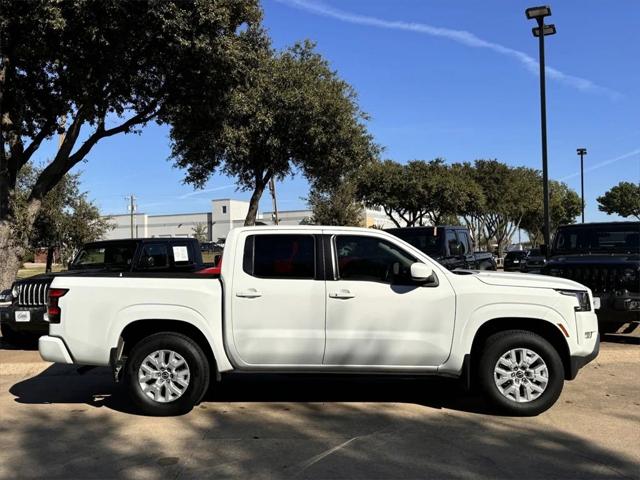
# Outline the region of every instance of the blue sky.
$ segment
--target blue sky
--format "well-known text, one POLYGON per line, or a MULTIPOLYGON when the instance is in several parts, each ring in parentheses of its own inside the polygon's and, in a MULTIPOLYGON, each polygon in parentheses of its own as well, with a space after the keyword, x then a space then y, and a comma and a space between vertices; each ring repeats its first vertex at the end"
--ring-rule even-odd
MULTIPOLYGON (((507 163, 540 168, 539 94, 536 41, 530 33, 534 23, 524 17, 527 1, 372 0, 264 0, 265 23, 278 49, 303 39, 311 38, 341 76, 356 88, 362 108, 372 116, 369 127, 377 142, 385 148, 384 157, 401 161, 442 157, 450 162, 471 161, 478 158, 496 158, 507 163)), ((591 0, 565 0, 551 4, 558 34, 547 38, 547 85, 550 177, 563 180, 579 192, 579 163, 576 147, 587 147, 585 186, 588 221, 608 218, 597 210, 596 197, 621 180, 640 181, 640 44, 637 40, 640 2, 633 0, 606 2, 591 0)), ((121 135, 104 141, 92 150, 88 162, 82 165, 84 187, 105 213, 126 213, 125 196, 133 192, 138 198, 139 210, 149 214, 206 211, 212 198, 248 199, 251 193, 235 191, 234 180, 216 175, 202 192, 181 184, 183 172, 172 167, 169 157, 168 128, 149 124, 140 135, 121 135)), ((278 184, 280 209, 305 208, 306 182, 297 177, 278 184)), ((270 199, 265 194, 261 206, 264 211, 270 209, 270 199)), ((39 154, 43 160, 52 154, 50 145, 39 154)))

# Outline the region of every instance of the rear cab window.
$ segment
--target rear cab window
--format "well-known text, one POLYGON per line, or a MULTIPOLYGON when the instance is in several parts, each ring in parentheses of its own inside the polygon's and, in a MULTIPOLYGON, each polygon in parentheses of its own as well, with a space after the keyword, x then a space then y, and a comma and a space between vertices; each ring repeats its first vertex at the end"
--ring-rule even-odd
POLYGON ((255 277, 267 279, 316 279, 316 255, 315 236, 307 234, 260 234, 248 236, 245 241, 243 264, 243 272, 255 277))

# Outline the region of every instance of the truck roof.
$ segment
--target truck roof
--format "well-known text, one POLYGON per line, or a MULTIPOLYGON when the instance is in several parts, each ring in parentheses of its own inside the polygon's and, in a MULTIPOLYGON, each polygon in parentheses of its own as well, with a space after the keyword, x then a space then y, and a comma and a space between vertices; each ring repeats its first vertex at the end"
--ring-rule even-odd
POLYGON ((148 238, 119 239, 101 240, 90 242, 85 243, 84 246, 97 245, 113 244, 132 243, 147 243, 154 242, 152 243, 177 241, 184 242, 186 241, 191 242, 197 242, 197 239, 188 237, 152 237, 148 238))
POLYGON ((638 226, 640 229, 640 221, 613 221, 609 222, 595 222, 581 223, 561 225, 559 228, 578 228, 595 226, 599 227, 604 226, 638 226))

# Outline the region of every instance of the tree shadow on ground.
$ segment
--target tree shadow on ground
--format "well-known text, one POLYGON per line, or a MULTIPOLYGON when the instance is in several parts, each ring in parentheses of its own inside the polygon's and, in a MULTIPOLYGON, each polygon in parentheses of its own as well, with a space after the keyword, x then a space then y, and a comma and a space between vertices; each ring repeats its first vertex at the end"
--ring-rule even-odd
MULTIPOLYGON (((465 391, 456 380, 432 377, 419 377, 360 375, 338 375, 233 374, 224 376, 221 382, 213 382, 204 399, 205 402, 382 402, 408 403, 436 408, 443 408, 481 414, 500 415, 500 413, 486 404, 478 394, 465 391)), ((17 383, 10 388, 16 402, 27 404, 62 404, 75 403, 107 408, 124 413, 136 414, 122 385, 113 383, 109 368, 96 368, 85 374, 78 374, 77 366, 53 364, 38 375, 17 383), (66 388, 57 388, 62 379, 66 388)))
POLYGON ((22 339, 17 343, 11 343, 6 340, 0 336, 0 350, 13 350, 34 351, 38 350, 38 337, 31 337, 22 339))
POLYGON ((112 384, 108 373, 98 371, 77 377, 61 369, 49 371, 48 376, 19 382, 10 389, 20 403, 53 403, 58 405, 13 405, 0 426, 1 438, 11 438, 11 457, 0 463, 0 478, 101 478, 339 478, 637 478, 639 466, 620 455, 601 448, 589 441, 532 420, 469 414, 437 409, 455 395, 449 386, 436 393, 438 381, 424 389, 409 378, 381 381, 374 379, 309 380, 234 378, 222 383, 225 388, 211 393, 210 398, 186 416, 169 418, 143 417, 108 411, 125 402, 121 390, 112 384), (410 402, 435 396, 436 400, 410 402), (71 410, 65 403, 80 404, 71 410))

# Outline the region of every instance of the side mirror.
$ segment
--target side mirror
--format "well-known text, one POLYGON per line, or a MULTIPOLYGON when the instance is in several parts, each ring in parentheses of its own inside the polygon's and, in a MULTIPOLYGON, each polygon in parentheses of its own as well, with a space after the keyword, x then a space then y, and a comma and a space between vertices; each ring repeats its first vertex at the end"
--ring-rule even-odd
POLYGON ((433 270, 428 264, 420 263, 416 262, 411 265, 410 270, 412 280, 419 282, 425 282, 431 278, 433 274, 433 270))

